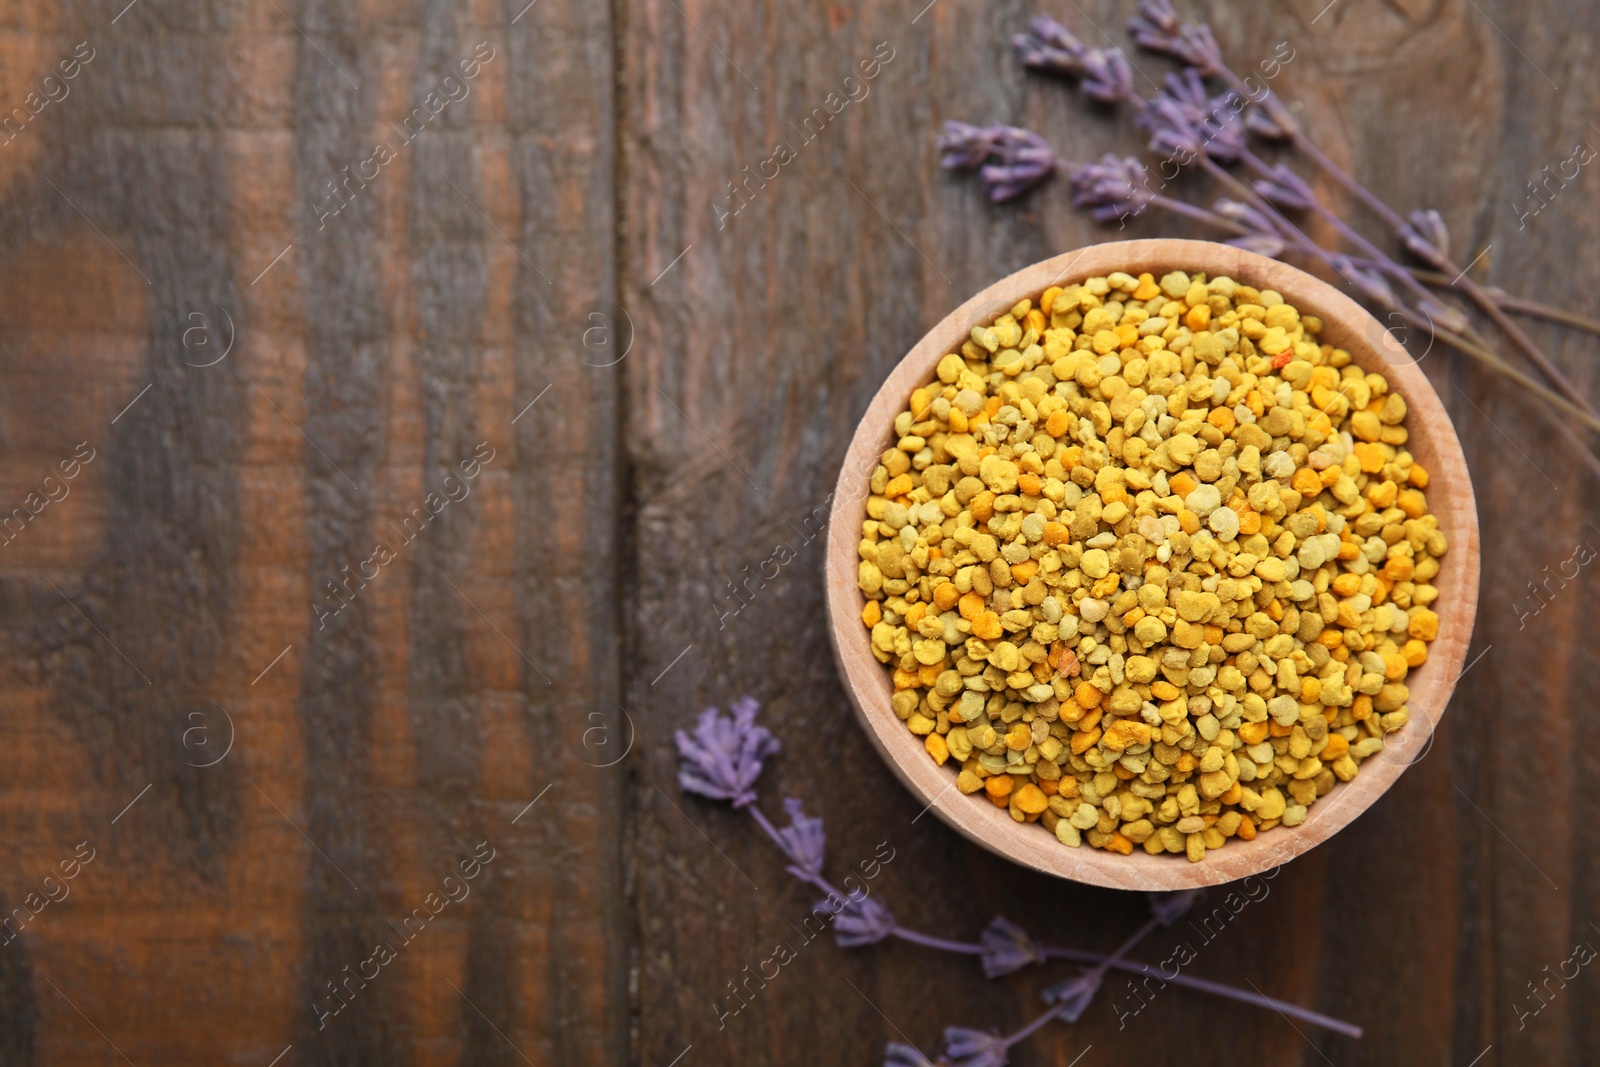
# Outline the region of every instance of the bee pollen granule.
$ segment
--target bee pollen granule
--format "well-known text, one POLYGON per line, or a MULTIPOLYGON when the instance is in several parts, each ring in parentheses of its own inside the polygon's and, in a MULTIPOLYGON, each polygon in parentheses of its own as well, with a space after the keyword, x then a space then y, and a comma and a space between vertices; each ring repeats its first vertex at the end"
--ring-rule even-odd
POLYGON ((938 362, 937 380, 915 391, 895 422, 896 442, 873 472, 860 545, 859 583, 874 655, 893 670, 892 708, 938 764, 958 767, 957 787, 1007 810, 1017 822, 1040 822, 1066 846, 1181 854, 1196 862, 1231 839, 1302 822, 1315 801, 1352 776, 1409 719, 1407 673, 1425 662, 1438 629, 1433 581, 1448 544, 1424 497, 1429 475, 1406 450, 1406 404, 1382 375, 1357 368, 1347 351, 1317 341, 1322 325, 1272 291, 1174 270, 1161 278, 1117 272, 1021 301, 938 362))

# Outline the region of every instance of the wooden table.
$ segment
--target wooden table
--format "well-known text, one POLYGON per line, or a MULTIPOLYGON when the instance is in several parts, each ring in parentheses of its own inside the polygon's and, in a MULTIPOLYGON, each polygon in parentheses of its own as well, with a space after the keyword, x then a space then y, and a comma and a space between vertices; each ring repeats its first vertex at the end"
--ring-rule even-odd
MULTIPOLYGON (((768 812, 793 794, 826 819, 835 871, 892 848, 873 892, 916 926, 969 940, 999 911, 1048 940, 1107 950, 1144 918, 1142 900, 1038 877, 994 859, 927 818, 868 749, 839 690, 823 624, 817 527, 849 432, 890 365, 945 311, 996 277, 1058 251, 1117 235, 1072 212, 1062 180, 1005 209, 936 167, 932 142, 944 118, 1025 123, 1078 159, 1135 145, 1126 125, 1013 63, 1006 40, 1033 11, 1013 2, 708 4, 705 0, 378 4, 113 2, 9 7, 0 39, 0 106, 17 107, 0 158, 0 509, 13 516, 0 557, 0 721, 6 758, 0 903, 24 929, 0 951, 0 1062, 7 1064, 871 1064, 889 1039, 932 1048, 943 1025, 1018 1027, 1061 965, 987 983, 971 961, 896 943, 847 952, 820 938, 720 1027, 718 998, 788 939, 813 902, 743 815, 678 792, 671 735, 705 707, 752 693, 785 746, 761 783, 768 812), (876 51, 882 68, 827 124, 805 121, 876 51), (796 151, 772 176, 777 141, 796 151)), ((1521 1009, 1581 940, 1597 945, 1596 726, 1588 693, 1590 572, 1531 591, 1599 537, 1592 481, 1523 396, 1438 348, 1424 361, 1465 442, 1483 515, 1483 592, 1472 667, 1429 755, 1353 828, 1283 870, 1268 894, 1210 942, 1180 926, 1139 950, 1150 961, 1195 943, 1192 973, 1274 993, 1366 1026, 1360 1042, 1306 1030, 1261 1010, 1171 989, 1118 1032, 1115 983, 1077 1026, 1054 1025, 1015 1052, 1014 1063, 1559 1064, 1600 1055, 1596 976, 1586 973, 1521 1009)), ((1288 41, 1296 54, 1275 83, 1327 149, 1396 206, 1440 208, 1476 278, 1593 314, 1600 269, 1593 175, 1584 172, 1532 217, 1524 184, 1599 139, 1593 8, 1576 2, 1311 0, 1203 7, 1240 66, 1288 41)), ((1593 396, 1595 339, 1533 322, 1531 332, 1593 396)), ((1132 4, 1082 0, 1054 12, 1093 43, 1118 29, 1132 4)), ((1121 235, 1209 235, 1151 214, 1121 235)))

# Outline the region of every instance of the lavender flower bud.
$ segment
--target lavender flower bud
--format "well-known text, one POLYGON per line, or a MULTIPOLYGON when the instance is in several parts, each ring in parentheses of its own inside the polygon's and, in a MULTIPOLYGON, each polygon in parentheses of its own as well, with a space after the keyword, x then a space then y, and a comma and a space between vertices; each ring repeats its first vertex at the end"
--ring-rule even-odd
POLYGON ((959 1027, 949 1027, 944 1031, 945 1049, 944 1055, 952 1067, 1004 1067, 1008 1062, 1006 1042, 1002 1036, 992 1031, 982 1031, 959 1027))
POLYGON ((1099 162, 1081 166, 1072 177, 1073 204, 1078 208, 1087 210, 1099 222, 1109 222, 1137 215, 1145 208, 1149 196, 1147 167, 1135 157, 1118 157, 1108 153, 1099 162))
POLYGON ((1269 111, 1259 106, 1252 106, 1245 110, 1245 125, 1248 132, 1264 139, 1274 141, 1287 140, 1291 135, 1290 131, 1273 118, 1269 111))
MULTIPOLYGON (((846 897, 843 908, 838 911, 834 920, 837 944, 844 949, 873 944, 882 940, 893 932, 896 926, 895 920, 887 908, 871 897, 846 897)), ((823 901, 814 908, 832 910, 830 902, 823 901)))
POLYGON ((1084 58, 1087 49, 1083 42, 1050 16, 1040 15, 1033 19, 1028 31, 1013 37, 1013 47, 1019 60, 1025 67, 1064 76, 1077 77, 1085 73, 1084 58))
POLYGON ((1243 226, 1255 235, 1277 237, 1281 234, 1273 220, 1253 206, 1227 198, 1220 198, 1213 203, 1213 212, 1243 226))
POLYGON ((785 852, 793 864, 786 869, 794 876, 803 880, 811 880, 820 878, 825 856, 825 837, 822 818, 806 817, 803 812, 801 801, 795 798, 787 798, 784 802, 790 818, 790 825, 778 831, 785 852))
POLYGON ((1091 49, 1083 55, 1084 76, 1080 84, 1082 91, 1096 101, 1112 105, 1133 96, 1133 68, 1126 58, 1118 49, 1108 49, 1091 49))
POLYGON ((1273 259, 1279 258, 1287 247, 1286 242, 1278 237, 1252 234, 1229 239, 1224 243, 1273 259))
POLYGON ((1208 154, 1218 162, 1227 165, 1235 162, 1243 155, 1247 147, 1247 129, 1239 111, 1233 107, 1234 101, 1240 97, 1230 90, 1207 101, 1204 114, 1198 124, 1206 138, 1208 154))
POLYGON ((1426 211, 1418 210, 1411 212, 1408 225, 1401 232, 1402 243, 1413 255, 1435 267, 1443 267, 1449 256, 1449 240, 1448 231, 1441 216, 1437 211, 1430 209, 1426 211))
POLYGON ((1468 326, 1467 316, 1457 307, 1429 298, 1419 300, 1417 307, 1428 319, 1434 327, 1453 333, 1463 332, 1468 326))
POLYGON ((884 1067, 935 1067, 934 1063, 927 1058, 920 1050, 910 1046, 895 1042, 891 1042, 886 1046, 885 1053, 884 1067))
POLYGON ((999 134, 992 145, 990 157, 993 161, 983 166, 980 173, 991 201, 998 203, 1012 199, 1028 191, 1051 174, 1056 166, 1057 158, 1047 142, 1035 132, 1015 127, 999 127, 999 134))
POLYGON ((1011 973, 1031 964, 1044 962, 1046 958, 1043 946, 1016 925, 1003 917, 997 916, 985 929, 979 940, 983 949, 981 959, 985 976, 991 979, 1011 973))
POLYGON ((1225 68, 1220 46, 1208 24, 1195 24, 1185 24, 1180 31, 1180 39, 1170 51, 1174 57, 1198 70, 1202 76, 1211 77, 1225 68))
POLYGON ((725 717, 715 708, 708 708, 701 714, 692 736, 681 730, 674 732, 681 761, 678 778, 681 789, 715 799, 731 801, 737 809, 756 800, 755 783, 761 774, 763 761, 782 747, 767 729, 755 724, 754 719, 760 705, 754 698, 746 697, 730 705, 731 716, 725 717))
POLYGON ((1154 917, 1164 926, 1169 927, 1190 910, 1193 905, 1205 896, 1205 890, 1196 888, 1182 891, 1160 892, 1152 892, 1147 895, 1154 917))
POLYGON ((1004 127, 996 126, 978 127, 957 121, 949 120, 944 123, 943 131, 935 144, 941 155, 941 166, 946 170, 974 168, 983 163, 989 156, 1004 127))
POLYGON ((1385 310, 1397 310, 1399 305, 1393 290, 1386 278, 1380 272, 1365 270, 1355 265, 1346 255, 1334 255, 1330 261, 1337 272, 1354 286, 1361 296, 1385 310))
POLYGON ((1150 51, 1167 54, 1190 66, 1197 68, 1201 75, 1210 76, 1222 69, 1223 63, 1220 48, 1210 28, 1204 24, 1186 24, 1180 22, 1169 0, 1144 0, 1128 23, 1128 31, 1140 47, 1150 51))
POLYGON ((1316 195, 1311 186, 1285 165, 1280 163, 1271 168, 1271 178, 1256 178, 1253 184, 1257 192, 1270 203, 1277 207, 1289 210, 1308 211, 1315 205, 1316 195))
POLYGON ((1180 20, 1169 0, 1145 0, 1138 7, 1136 14, 1129 21, 1126 29, 1140 47, 1153 51, 1162 51, 1167 40, 1177 35, 1180 28, 1180 20))
POLYGON ((1205 141, 1191 122, 1188 110, 1176 100, 1163 93, 1156 96, 1136 120, 1139 125, 1150 131, 1149 149, 1163 157, 1185 165, 1198 161, 1206 152, 1205 141))
POLYGON ((1231 90, 1214 97, 1208 96, 1203 80, 1195 69, 1190 68, 1180 73, 1169 73, 1164 80, 1165 86, 1155 99, 1168 101, 1159 117, 1164 122, 1172 123, 1175 128, 1166 132, 1168 139, 1181 134, 1182 140, 1173 142, 1181 149, 1195 155, 1202 151, 1219 163, 1230 164, 1238 159, 1246 147, 1246 131, 1239 117, 1241 109, 1232 105, 1243 98, 1231 90), (1180 126, 1187 126, 1189 133, 1183 133, 1180 126), (1175 119, 1179 114, 1184 121, 1180 124, 1175 119))
POLYGON ((1100 988, 1103 978, 1103 971, 1093 970, 1084 972, 1076 977, 1047 988, 1043 994, 1047 1002, 1057 1005, 1059 1017, 1068 1022, 1076 1022, 1087 1008, 1100 988))

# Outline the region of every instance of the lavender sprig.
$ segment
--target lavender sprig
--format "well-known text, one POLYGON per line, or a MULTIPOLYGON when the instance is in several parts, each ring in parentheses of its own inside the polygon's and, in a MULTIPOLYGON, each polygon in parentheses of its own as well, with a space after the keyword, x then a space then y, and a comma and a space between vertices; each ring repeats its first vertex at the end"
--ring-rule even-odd
POLYGON ((788 871, 797 878, 811 882, 820 879, 825 857, 826 840, 822 819, 804 816, 802 801, 796 798, 786 798, 784 804, 790 819, 789 826, 777 831, 784 851, 791 861, 788 871))
POLYGON ((1013 49, 1020 63, 1027 68, 1063 77, 1080 79, 1080 88, 1093 99, 1103 104, 1114 104, 1131 96, 1133 91, 1133 67, 1120 50, 1090 47, 1050 16, 1042 14, 1034 18, 1026 32, 1015 35, 1012 40, 1013 49))
POLYGON ((1012 44, 1019 61, 1027 68, 1068 77, 1081 77, 1085 71, 1084 57, 1089 49, 1079 38, 1050 16, 1042 14, 1033 19, 1027 31, 1013 36, 1012 44))
POLYGON ((940 166, 946 170, 969 169, 977 167, 987 160, 993 150, 996 141, 1005 128, 1000 126, 980 127, 953 120, 946 120, 936 146, 940 153, 940 166))
POLYGON ((1116 49, 1092 49, 1084 55, 1085 74, 1080 83, 1080 89, 1094 100, 1104 104, 1114 104, 1133 96, 1133 68, 1121 51, 1116 49))
MULTIPOLYGON (((826 840, 822 819, 805 815, 802 803, 790 797, 784 803, 790 824, 779 829, 755 803, 755 786, 766 758, 779 751, 779 743, 755 718, 760 704, 748 697, 735 702, 726 717, 713 707, 702 713, 692 734, 680 730, 674 734, 680 757, 679 780, 683 790, 730 803, 748 814, 789 860, 786 870, 798 880, 827 894, 828 899, 816 906, 833 912, 838 945, 848 948, 876 943, 890 937, 940 951, 978 957, 991 979, 1053 958, 1087 964, 1090 970, 1052 988, 1053 1006, 1045 1013, 1009 1037, 956 1027, 946 1030, 947 1052, 936 1062, 909 1046, 891 1043, 886 1052, 885 1067, 966 1067, 1004 1064, 1007 1050, 1055 1017, 1075 1021, 1088 1006, 1110 968, 1143 975, 1150 966, 1124 958, 1127 952, 1158 925, 1171 925, 1198 899, 1199 892, 1149 894, 1154 918, 1112 955, 1042 945, 1009 920, 997 916, 976 943, 944 939, 900 925, 886 905, 874 898, 840 891, 823 874, 826 840)), ((1361 1029, 1297 1005, 1180 973, 1161 980, 1267 1008, 1357 1038, 1361 1029)))
POLYGON ((997 203, 1012 199, 1031 189, 1054 171, 1057 161, 1056 155, 1042 137, 1030 130, 1007 126, 978 127, 956 121, 947 121, 937 144, 943 169, 970 169, 978 167, 990 199, 997 203))
POLYGON ((990 201, 998 203, 1013 199, 1032 188, 1053 172, 1056 164, 1055 154, 1041 136, 1029 130, 1013 127, 1003 127, 991 151, 990 160, 980 170, 980 175, 988 190, 990 201))
POLYGON ((1140 214, 1151 200, 1147 167, 1134 157, 1120 157, 1107 153, 1097 162, 1076 168, 1071 180, 1072 198, 1075 206, 1085 210, 1099 222, 1120 221, 1140 214))
MULTIPOLYGON (((1123 959, 1124 955, 1156 929, 1176 920, 1198 897, 1192 892, 1150 895, 1156 915, 1122 943, 1114 952, 1078 975, 1049 987, 1042 994, 1051 1007, 1011 1034, 1002 1036, 997 1032, 955 1027, 946 1029, 943 1061, 954 1067, 1003 1067, 1008 1061, 1008 1051, 1053 1020, 1075 1023, 1087 1009, 1101 988, 1106 971, 1123 959)), ((891 1045, 887 1051, 893 1056, 896 1046, 891 1045)), ((892 1058, 886 1061, 886 1067, 894 1067, 892 1058)))
MULTIPOLYGON (((1199 69, 1191 67, 1181 72, 1169 73, 1164 79, 1164 86, 1149 103, 1133 98, 1141 107, 1140 123, 1145 125, 1153 104, 1172 116, 1168 121, 1186 128, 1183 133, 1194 142, 1192 150, 1196 155, 1203 153, 1220 163, 1231 166, 1246 148, 1246 132, 1243 122, 1238 119, 1245 100, 1232 91, 1213 96, 1208 93, 1199 69)), ((1164 150, 1153 142, 1151 147, 1160 152, 1164 150)))
POLYGON ((1219 72, 1223 65, 1220 47, 1209 27, 1204 24, 1182 24, 1169 0, 1146 0, 1139 6, 1137 14, 1129 20, 1128 29, 1137 44, 1146 50, 1167 54, 1196 69, 1205 77, 1219 72))
POLYGON ((1002 916, 996 916, 982 934, 980 940, 982 966, 986 977, 991 979, 1009 974, 1035 963, 1043 963, 1047 958, 1045 946, 1035 940, 1019 927, 1002 916))
POLYGON ((746 696, 732 705, 730 718, 723 718, 716 708, 708 708, 701 715, 692 735, 676 730, 675 738, 682 761, 678 776, 681 789, 715 799, 731 801, 735 808, 742 808, 755 800, 757 795, 753 787, 761 772, 764 760, 782 747, 768 730, 753 722, 760 703, 746 696))

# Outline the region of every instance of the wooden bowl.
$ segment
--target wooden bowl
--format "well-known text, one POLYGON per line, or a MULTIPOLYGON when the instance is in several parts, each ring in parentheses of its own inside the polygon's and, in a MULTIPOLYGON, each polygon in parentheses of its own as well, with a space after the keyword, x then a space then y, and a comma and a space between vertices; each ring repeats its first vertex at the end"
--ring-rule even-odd
POLYGON ((1427 747, 1459 675, 1471 636, 1478 591, 1479 543, 1474 497, 1460 443, 1439 399, 1409 353, 1362 307, 1322 280, 1279 262, 1224 244, 1185 240, 1141 240, 1095 245, 1035 264, 993 284, 951 313, 909 351, 876 394, 852 439, 832 501, 827 543, 826 584, 832 642, 839 668, 867 736, 904 784, 943 821, 982 847, 1024 866, 1080 882, 1121 889, 1172 890, 1219 884, 1269 870, 1331 837, 1369 807, 1427 747), (915 388, 934 380, 937 361, 960 346, 972 327, 1053 285, 1073 284, 1118 270, 1161 276, 1172 269, 1223 276, 1260 289, 1274 289, 1301 311, 1323 319, 1322 340, 1348 350, 1358 365, 1382 372, 1408 403, 1409 450, 1429 472, 1428 501, 1450 543, 1437 578, 1440 630, 1427 662, 1408 676, 1410 723, 1387 738, 1385 751, 1363 762, 1359 774, 1313 805, 1298 827, 1278 827, 1249 842, 1235 838, 1197 864, 1177 855, 1119 854, 1089 847, 1067 848, 1039 825, 1021 824, 983 798, 960 794, 951 768, 938 766, 890 707, 891 682, 887 668, 873 657, 861 616, 865 599, 857 587, 858 544, 871 472, 894 441, 893 422, 915 388))

